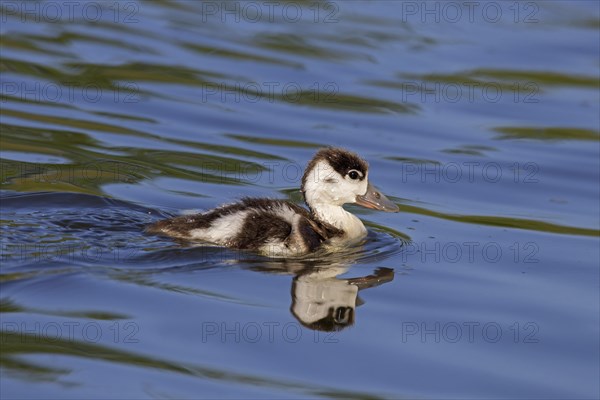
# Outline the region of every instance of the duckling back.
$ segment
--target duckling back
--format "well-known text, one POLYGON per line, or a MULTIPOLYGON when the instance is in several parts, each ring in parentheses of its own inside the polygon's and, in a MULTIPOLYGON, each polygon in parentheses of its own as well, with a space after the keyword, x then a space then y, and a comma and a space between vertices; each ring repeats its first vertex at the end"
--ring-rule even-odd
POLYGON ((239 203, 223 206, 206 213, 189 216, 183 216, 157 222, 148 228, 148 233, 156 233, 183 239, 206 242, 233 248, 252 250, 271 257, 293 257, 300 256, 315 250, 324 242, 332 237, 343 233, 332 226, 327 226, 315 220, 307 210, 292 203, 280 200, 246 198, 239 203))

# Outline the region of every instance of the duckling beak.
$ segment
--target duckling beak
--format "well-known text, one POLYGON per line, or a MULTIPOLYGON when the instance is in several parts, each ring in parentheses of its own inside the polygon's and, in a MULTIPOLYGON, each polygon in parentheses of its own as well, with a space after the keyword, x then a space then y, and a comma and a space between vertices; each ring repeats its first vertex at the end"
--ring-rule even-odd
POLYGON ((373 186, 369 183, 366 193, 364 195, 360 195, 356 197, 356 204, 360 205, 364 207, 383 211, 388 212, 399 212, 399 207, 373 186))

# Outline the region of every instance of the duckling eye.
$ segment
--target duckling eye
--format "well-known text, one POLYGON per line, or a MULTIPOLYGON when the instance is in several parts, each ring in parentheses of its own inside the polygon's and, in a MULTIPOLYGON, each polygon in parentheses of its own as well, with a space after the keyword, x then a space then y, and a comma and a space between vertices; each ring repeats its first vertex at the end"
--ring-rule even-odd
POLYGON ((358 179, 360 175, 359 175, 358 171, 354 170, 352 170, 347 174, 350 178, 350 179, 354 180, 358 179))

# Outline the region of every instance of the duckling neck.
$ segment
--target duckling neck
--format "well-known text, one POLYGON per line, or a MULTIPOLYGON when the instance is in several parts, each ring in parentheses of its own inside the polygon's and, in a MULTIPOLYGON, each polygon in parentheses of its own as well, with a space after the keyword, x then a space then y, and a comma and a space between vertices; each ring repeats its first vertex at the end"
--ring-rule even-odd
POLYGON ((310 205, 311 210, 316 219, 322 222, 325 222, 335 227, 344 231, 344 236, 348 239, 357 239, 366 236, 367 231, 361 220, 338 205, 325 204, 324 203, 310 205))

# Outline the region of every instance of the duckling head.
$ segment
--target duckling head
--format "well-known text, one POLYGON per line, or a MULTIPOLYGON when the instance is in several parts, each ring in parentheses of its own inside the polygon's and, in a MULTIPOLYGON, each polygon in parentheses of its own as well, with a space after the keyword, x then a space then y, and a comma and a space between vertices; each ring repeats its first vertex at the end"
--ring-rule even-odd
POLYGON ((356 154, 344 149, 331 147, 320 150, 309 163, 302 178, 302 191, 306 202, 312 211, 324 206, 341 206, 345 204, 356 204, 369 208, 390 212, 397 212, 400 208, 368 182, 368 163, 356 154))

